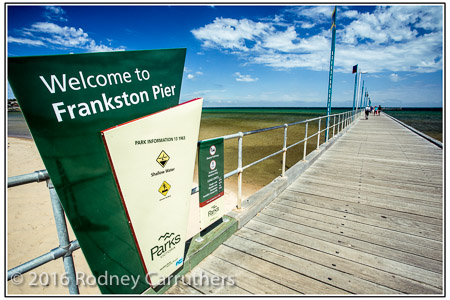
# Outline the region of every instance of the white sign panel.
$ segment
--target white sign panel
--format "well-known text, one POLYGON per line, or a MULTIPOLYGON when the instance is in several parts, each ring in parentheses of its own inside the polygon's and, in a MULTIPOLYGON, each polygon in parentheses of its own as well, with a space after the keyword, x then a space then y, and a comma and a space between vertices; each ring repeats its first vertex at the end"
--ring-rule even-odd
POLYGON ((149 275, 152 285, 155 286, 183 265, 185 244, 192 184, 203 99, 196 99, 177 106, 106 130, 102 132, 105 144, 116 180, 137 246, 140 252, 144 268, 149 275))

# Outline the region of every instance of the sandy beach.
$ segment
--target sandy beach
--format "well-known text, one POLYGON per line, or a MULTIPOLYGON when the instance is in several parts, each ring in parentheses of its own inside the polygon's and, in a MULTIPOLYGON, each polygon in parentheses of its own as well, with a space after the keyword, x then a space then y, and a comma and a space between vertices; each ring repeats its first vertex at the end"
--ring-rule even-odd
MULTIPOLYGON (((54 222, 52 208, 48 190, 45 182, 24 185, 7 189, 7 270, 48 252, 59 245, 54 222)), ((58 259, 33 270, 23 275, 23 280, 19 285, 9 281, 7 285, 7 294, 13 294, 39 295, 46 294, 68 294, 68 288, 61 283, 61 279, 64 269, 62 260, 58 259)), ((38 151, 32 139, 8 137, 7 158, 8 177, 34 172, 45 168, 38 151)), ((77 250, 73 253, 76 271, 86 279, 79 281, 80 294, 100 294, 98 287, 92 284, 92 274, 81 250, 77 250)), ((198 192, 191 199, 190 221, 187 234, 189 238, 199 232, 198 192)), ((228 211, 233 209, 236 204, 236 176, 225 181, 225 206, 228 211)), ((257 185, 244 184, 243 189, 244 199, 259 189, 257 185)), ((75 240, 76 238, 68 223, 70 240, 75 240)), ((193 182, 193 188, 197 183, 193 182)))

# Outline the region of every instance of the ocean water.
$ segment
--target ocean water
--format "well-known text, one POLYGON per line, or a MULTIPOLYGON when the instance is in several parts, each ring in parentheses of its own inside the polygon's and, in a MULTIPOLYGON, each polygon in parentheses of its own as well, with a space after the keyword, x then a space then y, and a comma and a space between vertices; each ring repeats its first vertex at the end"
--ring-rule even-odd
POLYGON ((404 108, 401 110, 395 111, 393 110, 389 111, 388 109, 385 113, 426 134, 442 142, 443 140, 443 112, 442 108, 431 108, 427 109, 421 108, 404 108))

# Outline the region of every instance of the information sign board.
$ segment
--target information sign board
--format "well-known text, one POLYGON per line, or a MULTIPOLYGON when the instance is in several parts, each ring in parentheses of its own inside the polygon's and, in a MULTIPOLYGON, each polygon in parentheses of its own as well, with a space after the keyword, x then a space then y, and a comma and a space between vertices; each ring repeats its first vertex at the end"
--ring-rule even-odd
POLYGON ((198 161, 199 187, 200 222, 201 229, 205 228, 222 217, 224 213, 224 142, 223 138, 216 139, 200 142, 199 148, 198 161))
POLYGON ((115 177, 144 266, 149 273, 152 285, 157 285, 183 265, 184 253, 193 175, 202 107, 202 99, 197 99, 131 122, 111 128, 102 132, 105 144, 115 177))

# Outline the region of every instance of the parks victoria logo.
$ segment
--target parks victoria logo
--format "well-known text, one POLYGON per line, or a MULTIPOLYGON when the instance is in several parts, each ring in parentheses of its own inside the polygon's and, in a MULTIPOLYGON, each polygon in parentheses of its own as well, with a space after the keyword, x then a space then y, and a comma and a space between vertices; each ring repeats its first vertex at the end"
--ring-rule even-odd
POLYGON ((176 235, 174 234, 176 233, 170 233, 166 232, 166 233, 158 238, 159 245, 154 246, 150 251, 151 253, 151 257, 152 261, 156 258, 160 258, 165 256, 168 253, 174 249, 176 244, 178 244, 181 240, 180 234, 176 235))
POLYGON ((208 212, 208 217, 215 215, 219 210, 219 207, 215 205, 214 204, 208 212))

